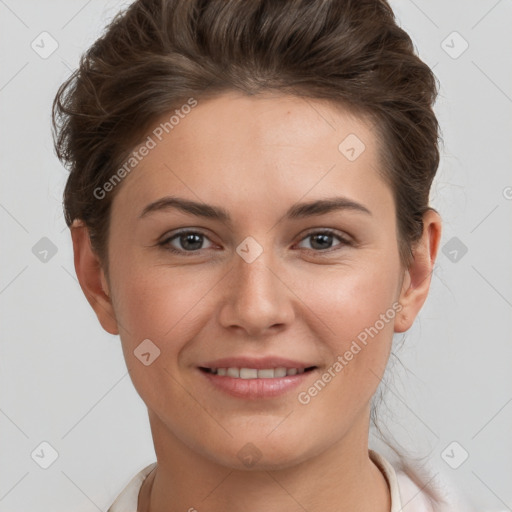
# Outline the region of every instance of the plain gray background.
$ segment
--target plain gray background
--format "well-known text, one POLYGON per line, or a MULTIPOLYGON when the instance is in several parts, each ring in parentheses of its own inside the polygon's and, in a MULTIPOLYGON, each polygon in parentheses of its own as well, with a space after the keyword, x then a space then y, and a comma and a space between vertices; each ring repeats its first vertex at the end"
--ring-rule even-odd
MULTIPOLYGON (((127 2, 90 0, 0 0, 0 159, 1 165, 0 220, 2 246, 0 272, 1 343, 0 348, 0 510, 4 512, 49 511, 104 512, 136 472, 155 460, 146 407, 133 388, 125 366, 119 338, 103 332, 75 277, 69 233, 62 217, 61 196, 67 173, 54 155, 50 129, 50 107, 57 88, 77 65, 79 55, 94 41, 110 18, 127 2)), ((387 407, 381 415, 396 438, 416 455, 430 454, 432 466, 452 481, 480 510, 499 511, 512 510, 512 314, 512 228, 512 55, 512 2, 508 0, 396 0, 391 2, 400 24, 410 34, 421 58, 433 68, 442 85, 436 108, 444 140, 441 165, 432 190, 431 203, 441 213, 444 223, 442 246, 435 268, 430 295, 398 355, 406 370, 395 364, 387 388, 387 407)))

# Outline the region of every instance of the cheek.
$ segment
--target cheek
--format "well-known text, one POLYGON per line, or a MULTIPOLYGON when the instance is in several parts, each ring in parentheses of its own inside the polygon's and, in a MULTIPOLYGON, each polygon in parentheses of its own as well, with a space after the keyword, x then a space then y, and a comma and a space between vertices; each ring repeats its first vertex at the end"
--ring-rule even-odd
POLYGON ((378 379, 382 374, 388 359, 394 331, 394 320, 401 307, 397 301, 396 293, 398 276, 396 269, 386 267, 382 264, 376 264, 330 271, 315 281, 315 286, 309 294, 311 308, 327 327, 324 342, 328 342, 332 364, 341 358, 343 369, 338 366, 336 374, 343 374, 343 380, 350 379, 351 386, 356 384, 371 391, 378 383, 378 379), (376 375, 372 376, 370 370, 376 375))
POLYGON ((190 269, 178 269, 170 267, 131 264, 117 270, 115 295, 115 309, 116 317, 121 325, 121 339, 133 348, 144 339, 149 339, 162 349, 165 345, 166 353, 178 353, 182 343, 194 336, 194 332, 200 328, 200 323, 196 320, 199 313, 204 310, 205 297, 218 280, 211 275, 199 273, 190 269))
MULTIPOLYGON (((387 265, 381 261, 374 263, 352 265, 329 269, 329 272, 319 273, 308 293, 312 306, 333 330, 335 336, 344 335, 342 339, 356 337, 359 332, 375 324, 381 314, 385 314, 389 309, 388 318, 394 312, 393 305, 397 298, 398 269, 391 263, 387 265)), ((388 321, 386 326, 393 323, 388 321)))
POLYGON ((335 438, 346 429, 365 411, 380 382, 388 360, 394 331, 393 324, 396 311, 393 307, 395 283, 390 274, 386 278, 380 271, 358 270, 352 268, 343 272, 330 272, 330 277, 317 280, 314 290, 309 296, 311 308, 328 328, 322 330, 323 335, 322 344, 328 348, 325 367, 318 373, 317 380, 313 381, 310 386, 298 391, 298 412, 310 418, 323 418, 323 427, 325 436, 335 438))
POLYGON ((193 274, 170 268, 145 266, 127 266, 122 269, 118 267, 117 284, 115 291, 115 314, 121 326, 120 333, 125 361, 135 388, 146 404, 155 411, 165 411, 169 409, 169 403, 181 411, 190 410, 191 416, 198 415, 182 387, 178 366, 180 354, 189 340, 194 338, 201 327, 198 317, 202 305, 200 300, 211 287, 202 279, 193 278, 193 274))

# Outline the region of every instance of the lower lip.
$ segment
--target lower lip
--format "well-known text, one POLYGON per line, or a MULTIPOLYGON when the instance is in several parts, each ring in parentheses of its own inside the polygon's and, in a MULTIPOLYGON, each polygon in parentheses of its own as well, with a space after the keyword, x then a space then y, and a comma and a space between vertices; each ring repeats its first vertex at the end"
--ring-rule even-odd
POLYGON ((299 374, 277 378, 255 379, 247 379, 235 378, 213 374, 199 369, 199 372, 216 388, 232 396, 245 399, 262 399, 280 396, 294 389, 304 382, 316 370, 312 370, 299 374))

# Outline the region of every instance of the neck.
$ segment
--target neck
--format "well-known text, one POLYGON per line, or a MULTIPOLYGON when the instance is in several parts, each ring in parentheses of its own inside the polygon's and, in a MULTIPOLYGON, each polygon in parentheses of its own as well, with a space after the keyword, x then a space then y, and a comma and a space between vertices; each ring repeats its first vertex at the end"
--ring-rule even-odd
POLYGON ((151 425, 158 465, 145 480, 139 495, 138 512, 217 512, 221 510, 228 512, 242 509, 247 512, 257 512, 263 510, 267 512, 298 511, 318 512, 328 510, 339 512, 389 512, 391 508, 389 488, 385 477, 368 456, 368 430, 365 436, 346 436, 327 450, 298 464, 284 469, 252 470, 239 470, 220 465, 190 449, 173 436, 157 418, 151 416, 151 425))

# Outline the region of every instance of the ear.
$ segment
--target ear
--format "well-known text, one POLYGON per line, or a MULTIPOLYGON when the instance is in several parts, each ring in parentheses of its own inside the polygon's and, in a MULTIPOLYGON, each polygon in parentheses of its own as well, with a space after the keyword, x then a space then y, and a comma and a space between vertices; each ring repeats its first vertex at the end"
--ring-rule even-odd
POLYGON ((415 245, 412 252, 414 257, 413 261, 405 272, 399 299, 402 309, 395 319, 395 332, 405 332, 411 327, 426 299, 430 288, 431 278, 435 261, 438 253, 442 230, 442 223, 441 218, 435 210, 428 210, 423 217, 423 233, 421 238, 415 245))
POLYGON ((88 301, 95 312, 102 327, 111 334, 119 334, 118 328, 107 280, 97 254, 93 251, 90 240, 89 231, 83 221, 75 220, 70 228, 73 245, 75 270, 81 287, 88 301))

